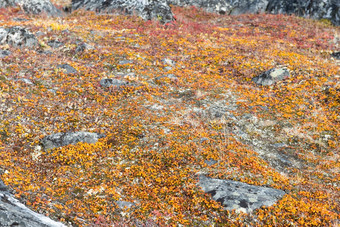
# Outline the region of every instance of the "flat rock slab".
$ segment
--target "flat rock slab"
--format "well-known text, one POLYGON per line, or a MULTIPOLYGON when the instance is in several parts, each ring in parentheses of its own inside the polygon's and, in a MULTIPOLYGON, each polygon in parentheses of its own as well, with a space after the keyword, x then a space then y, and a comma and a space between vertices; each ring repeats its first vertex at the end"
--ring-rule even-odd
POLYGON ((99 82, 102 87, 109 88, 107 87, 117 88, 117 89, 123 86, 128 86, 130 85, 129 82, 117 79, 111 78, 105 78, 101 80, 99 81, 101 82, 99 82))
POLYGON ((57 69, 61 69, 65 71, 66 74, 76 74, 78 71, 74 68, 71 66, 67 64, 59 64, 61 65, 57 65, 57 69))
POLYGON ((12 197, 12 195, 6 192, 0 191, 0 226, 6 226, 11 227, 9 226, 28 227, 66 227, 65 225, 59 222, 54 221, 47 217, 37 213, 31 210, 25 206, 16 199, 12 197))
POLYGON ((259 85, 265 86, 272 85, 277 82, 287 78, 290 76, 289 70, 285 67, 280 67, 276 68, 273 68, 260 74, 259 76, 253 78, 252 81, 259 85))
POLYGON ((55 148, 65 146, 71 144, 75 144, 79 142, 90 143, 96 143, 100 138, 104 138, 105 136, 106 135, 96 133, 86 132, 68 132, 66 133, 58 133, 54 134, 44 137, 41 141, 41 143, 45 150, 49 150, 55 148))
POLYGON ((272 206, 280 199, 285 195, 285 192, 281 190, 265 187, 251 185, 244 183, 236 181, 216 179, 211 178, 201 175, 199 178, 199 185, 205 193, 211 194, 214 200, 220 202, 224 206, 226 210, 236 210, 236 212, 240 212, 249 213, 263 206, 272 206))
POLYGON ((38 41, 36 37, 26 29, 22 27, 16 26, 12 27, 10 27, 4 28, 5 27, 0 27, 0 44, 8 44, 17 47, 33 47, 38 45, 38 41))

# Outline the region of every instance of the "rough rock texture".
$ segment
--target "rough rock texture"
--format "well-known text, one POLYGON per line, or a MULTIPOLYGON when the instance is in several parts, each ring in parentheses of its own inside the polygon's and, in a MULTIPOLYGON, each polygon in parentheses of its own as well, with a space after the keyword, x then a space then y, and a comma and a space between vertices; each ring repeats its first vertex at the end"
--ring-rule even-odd
POLYGON ((105 78, 101 80, 100 80, 99 84, 103 87, 109 88, 107 87, 117 88, 117 89, 123 86, 125 86, 129 85, 129 82, 120 80, 119 79, 105 78))
POLYGON ((6 7, 19 5, 26 13, 31 14, 38 14, 45 13, 50 16, 59 16, 61 15, 61 11, 56 8, 50 1, 51 0, 0 0, 0 8, 6 7))
POLYGON ((239 213, 241 211, 247 213, 259 208, 263 206, 271 206, 277 202, 277 200, 281 199, 285 193, 284 191, 276 189, 258 186, 251 185, 244 183, 235 181, 215 179, 207 177, 201 175, 199 178, 199 185, 203 190, 203 191, 212 195, 213 199, 219 202, 228 210, 235 210, 239 213))
POLYGON ((58 133, 47 136, 42 139, 41 143, 46 151, 47 150, 59 147, 65 146, 71 144, 75 144, 79 142, 91 143, 95 143, 101 138, 105 137, 105 135, 96 133, 86 132, 68 132, 66 133, 58 133))
POLYGON ((316 19, 327 19, 331 20, 334 25, 340 25, 340 1, 336 0, 273 0, 269 2, 267 8, 267 12, 272 13, 279 14, 277 13, 284 14, 295 14, 299 16, 308 17, 316 19))
POLYGON ((12 53, 10 51, 6 50, 0 50, 0 58, 3 58, 10 55, 12 53))
POLYGON ((12 6, 16 6, 20 1, 21 0, 0 0, 0 8, 8 7, 12 6))
POLYGON ((61 64, 57 66, 57 69, 60 69, 65 70, 63 71, 67 74, 74 74, 78 72, 76 69, 71 66, 67 64, 61 64))
POLYGON ((278 81, 282 80, 289 77, 290 75, 289 71, 288 69, 284 67, 279 67, 281 68, 273 68, 269 70, 264 72, 258 76, 253 78, 252 81, 256 83, 257 84, 265 86, 267 85, 271 85, 278 81))
POLYGON ((336 59, 340 59, 340 50, 339 52, 335 52, 331 54, 332 57, 336 59))
POLYGON ((160 20, 163 23, 167 23, 173 21, 174 19, 172 12, 170 7, 165 0, 155 0, 151 1, 145 0, 72 0, 72 9, 75 10, 81 8, 85 8, 86 10, 90 10, 100 12, 110 12, 121 11, 127 14, 131 14, 136 13, 140 16, 145 20, 150 20, 155 18, 160 20))
POLYGON ((187 5, 191 5, 203 8, 210 12, 214 12, 222 14, 227 14, 234 15, 248 13, 262 13, 264 12, 278 14, 295 14, 299 16, 308 17, 316 19, 329 19, 335 25, 340 25, 340 14, 339 10, 340 6, 340 1, 336 0, 168 0, 169 5, 170 4, 183 6, 187 5))
POLYGON ((19 4, 26 13, 33 14, 38 14, 45 13, 50 16, 61 16, 61 11, 54 6, 51 2, 50 0, 21 0, 21 2, 19 4))
POLYGON ((16 47, 31 47, 36 46, 38 45, 38 41, 35 36, 26 29, 18 26, 13 26, 15 27, 10 27, 6 28, 0 27, 0 44, 6 44, 12 45, 16 47))
POLYGON ((0 226, 3 227, 8 226, 8 227, 12 226, 27 227, 67 227, 61 223, 53 221, 49 218, 42 215, 34 212, 21 203, 10 194, 0 178, 0 226))

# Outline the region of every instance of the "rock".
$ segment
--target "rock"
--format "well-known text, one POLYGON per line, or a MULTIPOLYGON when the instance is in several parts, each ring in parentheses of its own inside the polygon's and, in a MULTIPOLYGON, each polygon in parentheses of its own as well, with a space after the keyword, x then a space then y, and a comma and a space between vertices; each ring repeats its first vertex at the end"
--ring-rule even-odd
MULTIPOLYGON (((56 222, 47 217, 37 213, 31 210, 21 203, 10 194, 6 191, 0 190, 0 226, 5 226, 36 227, 66 227, 65 225, 59 222, 56 222)), ((2 182, 0 179, 0 185, 2 182)))
POLYGON ((10 55, 12 53, 8 50, 0 50, 0 58, 3 58, 10 55))
POLYGON ((262 86, 270 85, 287 78, 290 76, 289 70, 288 69, 284 67, 279 67, 281 68, 273 68, 269 70, 264 72, 258 76, 253 78, 252 81, 259 85, 264 85, 262 86))
POLYGON ((71 66, 67 64, 59 64, 61 65, 57 65, 57 69, 61 69, 65 71, 66 74, 74 74, 78 72, 76 69, 71 66))
MULTIPOLYGON (((336 59, 340 60, 340 50, 339 52, 335 52, 331 54, 332 57, 336 59)), ((1 55, 1 54, 0 53, 0 55, 1 55)))
POLYGON ((50 16, 61 16, 61 11, 56 8, 51 2, 50 0, 0 0, 0 8, 19 5, 26 13, 38 15, 39 14, 44 13, 50 16))
POLYGON ((122 60, 118 62, 118 65, 122 65, 133 64, 133 61, 129 60, 122 60))
POLYGON ((130 84, 129 82, 117 79, 109 78, 105 78, 103 79, 99 82, 101 86, 106 88, 110 87, 113 88, 118 89, 124 86, 129 86, 130 84))
POLYGON ((47 44, 51 47, 54 48, 58 48, 64 45, 63 43, 57 40, 50 40, 50 42, 49 40, 47 44))
POLYGON ((204 161, 206 165, 207 164, 209 166, 211 166, 219 162, 213 159, 208 159, 210 160, 206 160, 204 161))
POLYGON ((175 66, 176 63, 172 60, 167 58, 165 58, 161 61, 166 65, 171 66, 175 66))
POLYGON ((38 45, 38 41, 34 35, 24 28, 17 26, 13 26, 15 27, 10 27, 6 28, 0 27, 0 44, 8 44, 17 47, 33 47, 38 45))
POLYGON ((96 133, 86 132, 68 132, 66 133, 58 133, 54 134, 44 137, 41 141, 41 143, 45 150, 49 150, 55 148, 65 146, 71 144, 75 144, 79 142, 90 143, 96 143, 100 138, 104 138, 105 136, 106 135, 96 133))
POLYGON ((199 182, 198 184, 203 190, 205 192, 212 195, 213 199, 219 202, 224 206, 226 210, 236 210, 236 212, 240 212, 249 213, 263 206, 272 206, 280 199, 285 195, 285 192, 281 190, 266 187, 250 185, 245 183, 235 181, 227 180, 215 179, 207 177, 202 175, 199 178, 199 182))
POLYGON ((135 204, 131 202, 123 201, 119 200, 121 201, 117 201, 115 202, 120 209, 128 209, 134 206, 135 206, 135 204))
POLYGON ((87 10, 95 11, 100 12, 114 12, 118 10, 122 11, 123 13, 130 14, 136 13, 137 15, 141 17, 145 20, 157 19, 164 23, 168 23, 174 20, 174 18, 171 9, 166 0, 140 1, 142 0, 72 0, 72 10, 83 8, 87 10))
POLYGON ((6 186, 0 178, 0 192, 3 192, 8 190, 6 186))
POLYGON ((171 74, 166 74, 168 75, 164 75, 156 77, 155 80, 156 83, 159 84, 170 82, 176 83, 178 82, 178 78, 175 75, 171 74))
POLYGON ((312 1, 300 0, 230 0, 167 0, 168 4, 184 6, 190 5, 202 8, 209 12, 213 12, 222 14, 235 15, 249 13, 254 13, 252 14, 261 13, 288 14, 294 14, 300 16, 317 19, 327 19, 331 21, 334 25, 340 25, 340 14, 339 10, 340 6, 340 2, 335 0, 316 0, 312 1))
POLYGON ((76 47, 75 51, 76 53, 83 52, 86 50, 90 50, 95 48, 94 47, 85 43, 81 43, 76 47))
POLYGON ((334 25, 339 26, 340 24, 340 1, 328 0, 315 0, 311 1, 299 0, 273 0, 268 2, 267 9, 266 9, 268 13, 281 14, 294 14, 298 16, 306 17, 316 19, 327 19, 331 21, 334 25))
POLYGON ((0 0, 0 8, 10 7, 14 7, 15 6, 21 1, 19 0, 0 0))

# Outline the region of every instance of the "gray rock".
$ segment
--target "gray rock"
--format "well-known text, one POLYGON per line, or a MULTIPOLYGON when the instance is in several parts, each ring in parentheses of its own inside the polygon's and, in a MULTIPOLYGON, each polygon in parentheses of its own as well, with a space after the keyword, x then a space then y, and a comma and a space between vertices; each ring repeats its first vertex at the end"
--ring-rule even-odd
POLYGON ((170 7, 165 0, 155 0, 151 1, 145 0, 72 0, 72 9, 75 10, 81 8, 88 10, 100 12, 108 12, 115 11, 119 10, 127 14, 131 14, 135 13, 141 17, 145 20, 157 19, 164 23, 168 23, 174 20, 174 18, 170 7))
POLYGON ((8 50, 0 50, 0 58, 3 58, 10 55, 12 53, 8 50))
POLYGON ((3 192, 8 190, 6 186, 0 178, 0 191, 3 192))
POLYGON ((86 50, 90 50, 95 48, 94 47, 85 43, 81 43, 76 47, 75 51, 76 53, 83 52, 86 50))
POLYGON ((11 227, 9 226, 28 227, 66 227, 65 225, 59 222, 56 222, 49 218, 35 212, 31 210, 21 203, 10 194, 1 190, 0 193, 0 226, 6 226, 11 227))
POLYGON ((264 72, 258 76, 253 78, 252 81, 256 83, 257 84, 265 86, 267 85, 271 85, 281 80, 288 78, 290 75, 289 71, 287 68, 283 67, 279 68, 273 68, 269 70, 264 72))
POLYGON ((57 65, 57 69, 61 69, 65 70, 65 73, 68 74, 73 74, 77 73, 77 70, 71 66, 67 64, 59 64, 61 65, 57 65))
POLYGON ((51 2, 50 0, 0 0, 0 8, 6 7, 19 5, 26 13, 31 14, 35 14, 35 15, 39 14, 44 13, 50 16, 61 16, 61 11, 56 8, 51 2))
POLYGON ((21 1, 19 0, 0 0, 0 8, 11 7, 15 6, 21 1))
POLYGON ((110 87, 113 88, 117 88, 117 89, 124 86, 128 86, 129 84, 129 82, 120 80, 118 79, 109 78, 105 78, 101 80, 99 81, 101 82, 99 82, 101 86, 106 88, 110 87))
POLYGON ((330 55, 336 59, 340 60, 340 51, 336 52, 335 52, 330 55))
POLYGON ((38 45, 38 41, 34 35, 24 28, 17 26, 13 26, 15 27, 8 27, 6 28, 0 27, 0 44, 8 44, 17 47, 33 47, 38 45))
POLYGON ((54 48, 58 48, 64 45, 63 43, 57 40, 50 40, 50 42, 49 40, 47 44, 51 47, 54 48))
POLYGON ((86 132, 69 132, 65 133, 58 133, 54 134, 44 137, 41 141, 41 143, 45 150, 49 150, 55 148, 65 146, 71 144, 75 144, 79 142, 90 143, 95 143, 101 138, 105 137, 105 135, 96 133, 86 132))
POLYGON ((135 206, 135 204, 131 202, 123 201, 117 201, 115 202, 120 209, 128 209, 135 206))
POLYGON ((130 60, 122 60, 118 62, 118 65, 122 65, 131 64, 134 62, 130 60))
POLYGON ((298 16, 306 17, 316 19, 327 19, 331 21, 334 25, 339 26, 340 24, 340 1, 336 0, 271 0, 268 4, 266 9, 268 13, 281 14, 294 14, 298 16))
POLYGON ((211 195, 213 199, 219 202, 224 206, 226 210, 235 210, 238 212, 243 211, 241 212, 249 213, 263 206, 272 206, 280 199, 285 195, 285 192, 281 190, 265 187, 251 185, 244 183, 235 181, 227 180, 215 179, 207 177, 202 175, 199 177, 199 181, 198 185, 203 189, 203 191, 211 195))
POLYGON ((171 66, 175 66, 176 63, 172 60, 167 58, 165 58, 161 61, 166 65, 171 66))
POLYGON ((207 164, 209 166, 211 166, 219 162, 213 159, 208 159, 210 160, 206 160, 204 161, 206 165, 207 164))
POLYGON ((317 19, 327 19, 331 21, 335 25, 340 25, 340 1, 336 0, 167 0, 168 4, 178 5, 183 6, 191 5, 202 8, 209 12, 213 12, 223 14, 235 15, 249 13, 254 13, 252 14, 260 13, 289 14, 294 14, 299 16, 317 19))

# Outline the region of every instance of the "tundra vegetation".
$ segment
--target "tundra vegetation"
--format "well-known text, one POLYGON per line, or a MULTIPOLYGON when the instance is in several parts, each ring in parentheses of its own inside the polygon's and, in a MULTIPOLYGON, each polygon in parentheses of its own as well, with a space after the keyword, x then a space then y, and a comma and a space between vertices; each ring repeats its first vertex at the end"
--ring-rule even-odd
MULTIPOLYGON (((29 48, 1 44, 0 49, 10 51, 0 59, 0 144, 1 178, 18 199, 34 210, 71 226, 133 226, 139 224, 150 226, 186 225, 195 226, 212 224, 238 226, 338 226, 340 218, 339 191, 340 85, 339 60, 330 55, 339 48, 339 29, 326 21, 317 21, 293 16, 264 14, 231 16, 208 13, 194 7, 172 7, 176 22, 163 25, 156 20, 144 21, 136 16, 104 14, 81 10, 74 11, 63 17, 27 16, 17 6, 0 10, 0 27, 22 26, 37 36, 39 45, 29 48), (283 190, 287 193, 273 206, 260 208, 250 213, 228 211, 197 186, 200 174, 214 178, 231 180, 283 190), (41 140, 51 133, 85 131, 106 135, 94 143, 77 143, 47 150, 40 146, 41 140), (283 66, 290 70, 290 76, 269 86, 256 85, 251 79, 275 66, 283 66), (210 106, 219 105, 222 99, 225 111, 217 117, 208 115, 210 106), (276 154, 286 157, 286 162, 274 162, 275 158, 269 155, 271 149, 276 149, 276 154), (76 70, 70 73, 57 66, 67 64, 76 70), (58 41, 59 45, 47 45, 58 41), (118 86, 102 86, 110 83, 118 86), (237 131, 247 135, 242 137, 237 131)), ((60 9, 64 3, 55 1, 60 9)))

